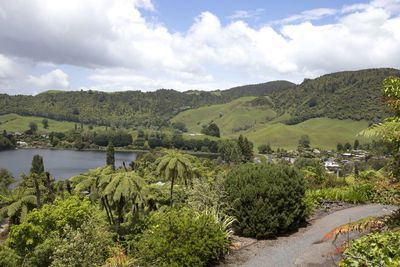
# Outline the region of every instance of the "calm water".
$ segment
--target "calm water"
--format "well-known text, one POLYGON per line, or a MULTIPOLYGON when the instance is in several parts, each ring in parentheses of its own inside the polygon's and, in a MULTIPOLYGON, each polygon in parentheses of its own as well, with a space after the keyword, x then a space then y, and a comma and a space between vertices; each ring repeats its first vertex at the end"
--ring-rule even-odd
MULTIPOLYGON (((13 174, 15 178, 20 179, 22 173, 29 173, 31 166, 32 159, 35 154, 40 154, 43 158, 45 171, 49 171, 56 180, 64 180, 83 172, 105 165, 106 153, 105 151, 83 151, 61 150, 39 149, 19 149, 15 150, 0 151, 0 168, 5 168, 13 174)), ((136 158, 136 153, 130 152, 115 152, 115 161, 116 167, 121 166, 124 160, 127 165, 136 158)))

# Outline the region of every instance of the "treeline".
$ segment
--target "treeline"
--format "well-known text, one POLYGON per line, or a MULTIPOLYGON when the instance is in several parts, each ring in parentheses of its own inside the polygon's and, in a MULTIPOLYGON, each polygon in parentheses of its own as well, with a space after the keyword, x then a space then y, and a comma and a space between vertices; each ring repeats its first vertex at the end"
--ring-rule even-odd
POLYGON ((102 132, 98 133, 94 131, 87 131, 73 130, 66 133, 56 132, 49 133, 49 139, 50 143, 53 147, 66 148, 74 148, 79 150, 86 149, 96 149, 100 146, 106 146, 111 142, 116 147, 126 147, 132 149, 146 150, 160 148, 175 148, 185 150, 218 153, 218 142, 208 139, 210 138, 198 139, 185 139, 180 132, 175 132, 171 135, 163 132, 156 132, 146 133, 142 130, 139 130, 137 137, 134 139, 130 133, 122 130, 102 132))

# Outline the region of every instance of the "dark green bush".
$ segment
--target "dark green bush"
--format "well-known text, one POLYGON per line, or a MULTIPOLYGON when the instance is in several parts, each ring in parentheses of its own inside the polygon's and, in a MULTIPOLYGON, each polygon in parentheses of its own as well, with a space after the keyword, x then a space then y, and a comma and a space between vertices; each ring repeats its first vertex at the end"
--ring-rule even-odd
POLYGON ((166 212, 158 211, 152 215, 151 221, 149 229, 145 231, 138 243, 140 256, 143 257, 143 265, 160 266, 204 266, 211 261, 217 259, 225 252, 229 246, 229 235, 222 223, 218 222, 213 214, 199 214, 189 209, 182 209, 180 210, 171 210, 166 212))
POLYGON ((250 236, 258 238, 263 238, 270 237, 296 227, 308 217, 311 212, 311 208, 305 198, 305 193, 307 188, 307 184, 300 171, 293 167, 280 165, 267 164, 249 164, 241 165, 231 170, 226 177, 225 185, 228 196, 228 203, 232 203, 232 208, 231 215, 235 216, 238 221, 236 225, 244 236, 250 236))

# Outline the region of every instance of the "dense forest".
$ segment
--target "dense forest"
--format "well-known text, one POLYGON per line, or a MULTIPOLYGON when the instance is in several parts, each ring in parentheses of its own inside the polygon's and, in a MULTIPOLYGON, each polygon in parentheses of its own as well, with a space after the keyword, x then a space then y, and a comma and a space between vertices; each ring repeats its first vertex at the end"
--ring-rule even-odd
POLYGON ((306 79, 298 85, 285 81, 277 81, 208 92, 202 91, 187 91, 182 93, 174 90, 161 89, 154 92, 147 92, 133 91, 109 93, 97 91, 76 91, 72 92, 50 91, 33 96, 22 95, 12 96, 5 94, 0 95, 0 114, 16 113, 22 115, 31 115, 49 118, 57 120, 63 120, 128 128, 133 126, 163 126, 168 124, 168 120, 183 110, 210 105, 226 103, 238 98, 246 96, 270 96, 273 102, 273 108, 280 115, 288 114, 285 124, 295 124, 311 118, 324 117, 341 119, 366 120, 377 123, 387 116, 385 108, 379 99, 383 80, 389 76, 400 76, 400 71, 393 69, 369 69, 367 70, 343 72, 330 74, 314 79, 306 79))
POLYGON ((372 122, 379 122, 388 116, 386 108, 380 98, 382 93, 381 90, 384 79, 390 76, 400 76, 400 70, 383 69, 370 69, 358 71, 353 71, 341 72, 325 75, 313 80, 306 79, 299 85, 289 90, 272 92, 270 95, 275 105, 275 109, 281 114, 288 112, 291 117, 285 122, 288 124, 296 124, 311 118, 324 117, 340 119, 365 120, 372 122))

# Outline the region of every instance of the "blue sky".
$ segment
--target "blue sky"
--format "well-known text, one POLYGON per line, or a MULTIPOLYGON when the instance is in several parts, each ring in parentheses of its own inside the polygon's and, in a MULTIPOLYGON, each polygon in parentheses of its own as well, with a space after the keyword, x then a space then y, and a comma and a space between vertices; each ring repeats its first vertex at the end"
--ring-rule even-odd
POLYGON ((400 0, 341 1, 270 1, 250 0, 246 1, 210 0, 196 1, 168 0, 1 0, 0 5, 0 93, 19 94, 36 94, 49 89, 68 90, 94 90, 111 91, 134 90, 148 91, 163 88, 171 88, 182 91, 194 89, 201 90, 227 89, 234 86, 283 79, 298 83, 305 78, 314 78, 324 74, 339 71, 381 67, 400 68, 400 0))

